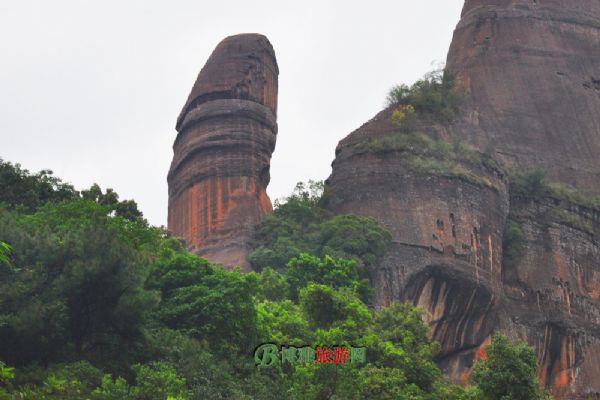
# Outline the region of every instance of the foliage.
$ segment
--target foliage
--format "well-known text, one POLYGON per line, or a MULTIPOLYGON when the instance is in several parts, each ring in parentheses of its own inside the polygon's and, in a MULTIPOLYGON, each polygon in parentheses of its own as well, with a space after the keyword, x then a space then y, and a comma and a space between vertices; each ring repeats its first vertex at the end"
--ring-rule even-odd
POLYGON ((135 220, 141 218, 142 214, 138 209, 136 203, 132 200, 119 201, 119 195, 112 189, 108 188, 104 194, 98 184, 94 183, 90 189, 81 192, 81 197, 86 200, 89 200, 108 207, 110 211, 114 212, 116 216, 120 216, 128 220, 135 220))
POLYGON ((314 345, 334 343, 367 347, 367 365, 357 368, 352 365, 310 364, 296 366, 291 377, 290 398, 306 399, 329 398, 337 399, 390 398, 435 399, 466 399, 466 389, 444 382, 438 369, 432 359, 437 347, 428 340, 426 326, 422 320, 422 312, 407 304, 395 303, 378 311, 370 310, 346 289, 333 289, 327 286, 311 283, 300 293, 300 304, 306 314, 311 327, 316 333, 314 345))
POLYGON ((258 297, 261 299, 273 301, 278 301, 286 299, 290 297, 290 285, 286 276, 269 267, 265 267, 258 275, 258 282, 259 292, 258 297))
POLYGON ((513 264, 521 258, 526 249, 525 242, 526 238, 521 225, 517 220, 509 218, 504 231, 503 244, 503 262, 505 265, 509 265, 513 264))
POLYGON ((523 342, 511 343, 504 335, 496 334, 492 342, 487 348, 487 357, 483 360, 476 362, 471 378, 481 391, 481 398, 485 400, 526 400, 545 399, 546 397, 540 389, 536 374, 536 358, 534 349, 530 346, 523 342))
POLYGON ((352 260, 338 259, 337 260, 327 255, 321 259, 310 254, 306 253, 301 253, 298 257, 292 258, 288 263, 286 273, 291 292, 292 298, 296 299, 299 290, 311 282, 324 284, 333 288, 339 288, 344 287, 349 288, 355 293, 359 294, 364 300, 368 300, 372 292, 366 279, 360 279, 356 267, 356 262, 352 260))
POLYGON ((14 378, 14 368, 8 367, 5 363, 1 362, 0 363, 0 383, 5 384, 7 384, 10 380, 14 378))
POLYGON ((271 342, 301 347, 307 343, 312 342, 314 334, 309 328, 309 324, 305 316, 301 307, 290 300, 275 301, 265 301, 258 303, 257 307, 258 315, 257 324, 260 328, 261 334, 261 338, 260 342, 271 342))
MULTIPOLYGON (((371 320, 371 316, 366 306, 356 297, 352 291, 346 288, 338 290, 326 285, 310 282, 306 287, 302 289, 299 295, 299 303, 305 314, 310 326, 319 329, 328 329, 341 323, 346 323, 350 318, 353 326, 359 326, 368 324, 371 320)), ((337 338, 337 340, 329 343, 338 343, 341 338, 337 338)), ((326 340, 320 344, 327 345, 326 340)))
POLYGON ((172 366, 162 362, 153 362, 147 365, 142 365, 138 364, 133 367, 136 377, 136 385, 132 388, 133 397, 142 400, 161 400, 170 397, 177 399, 186 397, 186 384, 185 379, 178 377, 176 372, 172 366))
POLYGON ((532 199, 539 199, 544 197, 548 197, 566 201, 579 206, 600 210, 600 198, 589 195, 565 183, 553 181, 548 179, 544 170, 537 168, 524 172, 516 171, 512 171, 510 175, 511 194, 532 199))
POLYGON ((374 267, 382 256, 391 240, 391 234, 373 218, 350 215, 333 216, 320 206, 323 184, 319 182, 310 181, 308 185, 300 183, 296 186, 294 193, 283 202, 276 202, 276 208, 273 214, 265 218, 257 230, 254 247, 250 255, 250 261, 255 269, 260 270, 268 266, 280 271, 285 271, 289 260, 299 256, 302 252, 313 254, 319 257, 332 256, 330 257, 352 259, 356 261, 356 266, 360 279, 368 279, 374 267))
POLYGON ((98 185, 94 183, 91 188, 80 193, 71 185, 54 176, 52 170, 43 170, 35 174, 30 173, 27 169, 22 169, 20 165, 4 161, 0 158, 0 197, 0 204, 3 203, 12 209, 18 209, 29 213, 34 212, 47 203, 70 202, 79 199, 90 200, 107 207, 107 211, 112 212, 116 215, 130 220, 141 219, 143 214, 138 210, 136 203, 132 200, 119 201, 119 195, 110 188, 104 193, 98 185))
POLYGON ((383 399, 402 398, 436 400, 476 399, 479 387, 464 388, 446 383, 433 360, 438 345, 429 341, 421 310, 400 302, 375 310, 366 304, 370 290, 365 279, 385 250, 391 235, 374 220, 350 215, 331 217, 320 207, 322 183, 302 185, 263 223, 254 255, 262 270, 245 274, 216 265, 187 251, 184 244, 161 229, 152 227, 134 213, 117 212, 118 199, 115 192, 94 187, 69 199, 47 200, 32 188, 33 195, 0 207, 0 242, 11 244, 11 267, 0 270, 0 400, 72 400, 261 399, 383 399), (272 369, 255 368, 251 350, 266 342, 289 346, 348 345, 368 348, 366 364, 284 364, 272 369), (22 202, 37 199, 25 207, 22 202))
POLYGON ((250 351, 257 336, 255 307, 253 299, 258 294, 258 278, 252 274, 245 275, 239 271, 228 271, 220 266, 211 265, 207 261, 182 250, 179 242, 172 239, 164 242, 161 246, 155 269, 148 282, 149 287, 160 290, 162 294, 161 308, 156 312, 157 319, 167 327, 183 331, 191 337, 204 339, 211 345, 223 352, 250 351))
POLYGON ((460 178, 475 184, 493 187, 492 183, 478 171, 483 167, 503 173, 503 168, 488 155, 480 152, 472 146, 463 142, 457 141, 450 143, 432 138, 426 134, 413 131, 392 133, 372 138, 365 142, 356 145, 354 151, 361 152, 388 153, 392 152, 403 160, 403 165, 410 170, 423 174, 454 177, 460 178))
POLYGON ((9 345, 0 347, 0 358, 18 366, 36 360, 46 363, 86 359, 103 365, 124 368, 131 352, 142 351, 143 341, 142 327, 149 312, 157 302, 156 294, 143 288, 149 268, 141 251, 125 240, 129 234, 123 225, 111 223, 121 217, 108 217, 100 204, 80 200, 71 203, 45 204, 37 213, 29 215, 17 215, 0 210, 0 237, 13 244, 13 263, 15 268, 5 275, 0 283, 0 341, 9 345))
POLYGON ((449 71, 445 69, 441 69, 426 74, 423 79, 419 80, 409 87, 407 84, 401 84, 393 87, 388 94, 387 101, 388 105, 393 106, 412 106, 417 113, 422 116, 428 116, 439 122, 446 123, 451 121, 457 113, 465 97, 464 91, 457 86, 455 76, 449 71))
POLYGON ((95 389, 92 394, 92 400, 148 400, 187 399, 188 395, 186 387, 186 382, 184 378, 179 377, 173 367, 168 364, 161 362, 153 362, 147 365, 136 364, 132 367, 136 376, 135 381, 135 385, 131 386, 121 377, 114 379, 109 373, 103 377, 101 386, 95 389))
POLYGON ((392 115, 392 120, 399 128, 401 132, 406 133, 410 132, 414 130, 416 124, 417 118, 414 107, 410 104, 405 104, 397 106, 392 115))
POLYGON ((10 256, 11 247, 6 243, 0 241, 0 266, 3 265, 10 265, 9 254, 10 256))
POLYGON ((206 340, 212 347, 220 352, 227 353, 249 352, 254 348, 257 335, 256 318, 256 311, 253 299, 258 290, 255 277, 251 275, 245 275, 238 271, 228 271, 220 267, 208 268, 205 274, 196 282, 191 282, 175 289, 163 298, 162 306, 157 313, 158 319, 167 326, 173 329, 181 330, 191 337, 206 340))
POLYGON ((588 194, 569 185, 561 182, 550 181, 543 170, 538 168, 529 171, 521 172, 512 171, 510 175, 510 186, 511 196, 518 198, 523 198, 529 200, 538 201, 544 198, 554 200, 546 203, 550 206, 545 212, 542 218, 548 223, 557 223, 567 225, 592 235, 596 234, 590 221, 577 212, 572 206, 582 207, 598 211, 600 208, 600 197, 596 197, 588 194))
POLYGON ((570 210, 561 209, 557 207, 554 207, 546 213, 547 220, 572 227, 579 230, 587 233, 591 235, 595 235, 595 230, 593 225, 591 221, 585 217, 578 213, 570 210))
POLYGON ((63 182, 58 178, 54 177, 52 170, 43 170, 35 174, 31 174, 28 170, 21 168, 20 164, 14 164, 3 161, 0 157, 0 186, 2 189, 0 192, 0 203, 4 203, 12 207, 20 206, 25 210, 30 212, 35 210, 41 205, 53 201, 66 201, 75 199, 78 195, 73 186, 63 182))
POLYGON ((394 157, 401 158, 404 167, 420 174, 459 178, 471 183, 496 189, 491 181, 482 173, 482 169, 493 170, 503 175, 503 169, 489 154, 480 152, 472 146, 460 141, 449 142, 433 138, 429 135, 418 131, 417 121, 431 119, 440 123, 449 123, 454 119, 465 97, 464 91, 458 87, 455 76, 448 70, 441 69, 431 72, 410 87, 404 84, 396 86, 389 92, 387 100, 389 106, 393 108, 391 119, 398 130, 371 138, 354 146, 353 151, 359 153, 365 152, 378 153, 394 153, 394 157))

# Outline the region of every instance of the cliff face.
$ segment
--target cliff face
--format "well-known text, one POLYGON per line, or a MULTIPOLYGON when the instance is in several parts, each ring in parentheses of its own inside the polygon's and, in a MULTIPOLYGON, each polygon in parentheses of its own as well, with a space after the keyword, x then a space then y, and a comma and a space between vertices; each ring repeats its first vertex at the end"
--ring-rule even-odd
POLYGON ((593 0, 466 0, 461 19, 457 26, 447 59, 447 68, 456 73, 469 92, 467 112, 461 122, 456 124, 453 131, 455 135, 477 144, 482 149, 493 149, 507 163, 527 167, 541 166, 546 170, 551 178, 572 184, 580 189, 600 194, 600 164, 597 160, 600 148, 600 2, 593 0))
MULTIPOLYGON (((393 242, 373 275, 377 304, 384 305, 394 301, 409 301, 426 309, 432 337, 442 344, 437 360, 454 381, 466 380, 475 361, 496 330, 527 341, 537 348, 540 381, 561 399, 600 397, 600 210, 547 192, 531 197, 513 187, 502 165, 521 170, 539 166, 548 172, 549 179, 569 183, 583 192, 600 193, 600 1, 590 0, 467 0, 450 49, 447 64, 467 93, 465 102, 452 123, 438 123, 434 118, 422 116, 412 131, 401 133, 389 107, 339 143, 324 202, 326 208, 338 214, 349 213, 374 217, 392 232, 393 242), (504 234, 508 226, 520 233, 516 244, 504 234), (474 146, 451 144, 456 138, 474 146)), ((197 80, 177 122, 178 133, 169 178, 169 229, 187 240, 192 250, 217 262, 249 268, 247 257, 255 225, 272 209, 265 190, 269 180, 269 162, 276 138, 277 66, 272 47, 263 35, 240 35, 225 39, 214 51, 197 80)))
MULTIPOLYGON (((459 381, 470 368, 477 351, 485 345, 498 325, 502 288, 502 236, 509 210, 509 201, 506 177, 494 164, 474 161, 466 153, 478 154, 474 149, 454 149, 458 156, 467 156, 440 170, 428 166, 435 163, 436 157, 427 158, 419 150, 419 138, 409 139, 409 146, 394 147, 389 139, 386 146, 373 146, 381 138, 390 137, 397 128, 391 122, 391 110, 386 110, 339 143, 332 173, 327 182, 329 194, 325 206, 335 213, 349 213, 374 217, 392 233, 392 244, 377 269, 373 283, 376 290, 376 303, 383 306, 393 301, 410 301, 427 309, 432 338, 441 343, 438 361, 447 374, 459 381), (419 167, 418 159, 425 167, 419 167)), ((423 125, 422 131, 439 130, 440 127, 423 125)))
MULTIPOLYGON (((503 163, 521 168, 541 167, 551 179, 571 184, 584 192, 600 194, 600 16, 600 2, 591 0, 495 0, 466 0, 448 55, 447 67, 455 73, 468 92, 467 101, 461 118, 450 128, 452 135, 475 144, 481 149, 491 149, 503 163)), ((502 318, 497 327, 516 337, 524 338, 537 347, 541 381, 561 398, 574 398, 576 394, 600 392, 599 322, 600 255, 598 251, 598 216, 596 211, 549 199, 536 203, 512 195, 510 213, 523 227, 525 252, 519 260, 503 263, 502 318)))
POLYGON ((175 235, 185 239, 191 250, 213 261, 229 266, 239 265, 248 270, 248 248, 255 226, 272 208, 266 189, 270 179, 269 169, 271 155, 275 147, 277 128, 276 123, 278 68, 273 48, 266 37, 256 34, 244 34, 226 38, 217 46, 199 75, 177 121, 178 134, 173 147, 174 155, 168 176, 169 192, 169 206, 168 227, 175 235))
POLYGON ((521 226, 523 252, 513 260, 506 260, 503 267, 504 296, 502 329, 517 337, 525 338, 537 347, 540 380, 560 397, 571 398, 573 393, 598 393, 600 389, 600 266, 600 247, 596 239, 600 233, 600 211, 552 198, 545 198, 535 201, 517 196, 511 196, 511 219, 521 226))
POLYGON ((394 241, 377 270, 374 280, 377 304, 408 300, 427 309, 432 336, 442 344, 438 359, 445 372, 456 381, 466 380, 473 364, 496 330, 527 341, 537 348, 540 381, 562 399, 600 397, 600 256, 598 243, 600 211, 546 194, 536 199, 526 198, 512 190, 501 170, 484 156, 522 171, 537 166, 547 171, 549 179, 568 183, 587 193, 600 194, 600 2, 589 0, 467 0, 450 49, 447 65, 467 92, 466 100, 453 123, 443 124, 421 119, 416 130, 443 141, 462 140, 475 146, 481 156, 453 157, 454 164, 426 158, 416 144, 394 147, 391 137, 397 130, 391 108, 383 111, 339 143, 327 186, 327 208, 337 213, 352 213, 374 217, 391 231, 394 241), (521 230, 519 255, 503 256, 510 244, 503 235, 508 222, 521 230))

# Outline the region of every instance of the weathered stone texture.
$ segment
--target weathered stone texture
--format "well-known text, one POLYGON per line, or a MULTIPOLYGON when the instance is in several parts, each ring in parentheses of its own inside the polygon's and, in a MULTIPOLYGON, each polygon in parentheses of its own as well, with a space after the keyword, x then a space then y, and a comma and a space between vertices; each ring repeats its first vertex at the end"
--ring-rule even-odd
MULTIPOLYGON (((374 217, 391 232, 393 243, 376 271, 373 283, 376 289, 376 304, 385 306, 392 301, 407 300, 422 306, 428 311, 432 337, 442 345, 437 359, 448 374, 459 380, 461 374, 471 366, 474 353, 497 325, 496 311, 502 287, 502 237, 509 204, 505 178, 500 171, 479 166, 468 165, 480 178, 487 177, 487 186, 458 177, 416 172, 408 168, 404 160, 395 151, 355 152, 350 142, 344 142, 339 147, 332 174, 327 182, 329 192, 326 207, 336 213, 350 213, 374 217)), ((352 134, 350 138, 371 137, 373 125, 384 126, 381 120, 388 114, 383 112, 377 121, 373 121, 352 134)))
POLYGON ((436 359, 447 375, 456 382, 467 381, 475 358, 482 355, 494 332, 501 331, 513 338, 526 340, 537 348, 540 381, 560 399, 575 399, 600 393, 600 248, 597 239, 600 235, 600 211, 553 198, 527 199, 509 195, 508 185, 501 171, 483 166, 465 165, 489 184, 476 183, 462 177, 410 170, 401 155, 391 149, 384 151, 359 151, 361 134, 367 141, 377 136, 376 127, 383 128, 379 135, 387 135, 385 119, 390 111, 385 111, 340 143, 327 186, 326 207, 337 214, 350 213, 374 217, 392 233, 393 242, 377 269, 372 282, 376 290, 376 304, 382 306, 394 301, 409 301, 424 308, 431 328, 431 336, 442 345, 436 359), (503 233, 508 218, 517 221, 523 232, 522 242, 523 252, 514 261, 503 258, 503 233))
POLYGON ((270 179, 269 168, 271 155, 275 147, 277 128, 276 120, 278 69, 273 49, 266 37, 256 34, 244 34, 226 38, 218 45, 201 71, 177 122, 178 135, 173 146, 174 155, 168 177, 169 189, 169 212, 168 227, 176 235, 185 239, 191 250, 211 260, 229 266, 241 265, 246 270, 250 269, 247 257, 254 228, 272 208, 266 189, 270 179))
POLYGON ((511 201, 511 218, 518 221, 524 233, 524 253, 516 260, 504 263, 504 271, 505 316, 501 328, 515 337, 525 338, 537 347, 541 381, 560 398, 572 398, 573 394, 591 394, 600 392, 600 278, 600 247, 596 239, 600 233, 600 212, 550 198, 534 201, 513 197, 511 201))
MULTIPOLYGON (((481 167, 479 174, 493 184, 481 185, 456 177, 414 172, 392 151, 376 153, 354 151, 363 144, 396 130, 390 107, 339 142, 327 187, 327 207, 337 213, 352 213, 374 217, 391 231, 394 241, 375 273, 377 304, 383 305, 395 300, 408 300, 427 309, 432 336, 442 344, 437 360, 448 375, 456 381, 467 380, 474 360, 481 355, 495 330, 527 341, 537 348, 540 381, 561 399, 600 398, 600 249, 596 238, 600 237, 600 212, 549 197, 531 201, 510 194, 504 179, 498 172, 481 167), (517 220, 524 230, 524 252, 518 260, 503 260, 502 234, 508 218, 517 220)), ((467 0, 450 49, 447 65, 468 93, 458 119, 445 126, 421 120, 417 129, 441 140, 463 139, 519 171, 542 166, 550 179, 567 183, 587 192, 600 195, 600 10, 600 2, 589 0, 467 0)))
POLYGON ((453 134, 476 144, 482 149, 493 149, 505 162, 522 167, 543 167, 552 179, 563 181, 590 192, 600 194, 600 164, 597 159, 600 152, 600 3, 596 0, 466 0, 461 19, 455 31, 447 60, 447 67, 456 74, 469 93, 467 111, 463 119, 453 127, 453 134))

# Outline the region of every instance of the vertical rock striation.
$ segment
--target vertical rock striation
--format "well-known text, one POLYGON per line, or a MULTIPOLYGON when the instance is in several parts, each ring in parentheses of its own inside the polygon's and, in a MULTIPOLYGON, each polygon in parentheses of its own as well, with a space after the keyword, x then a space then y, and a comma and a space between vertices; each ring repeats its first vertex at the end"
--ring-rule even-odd
POLYGON ((505 260, 503 267, 504 316, 499 328, 515 337, 525 338, 537 348, 540 381, 547 387, 551 388, 557 397, 569 399, 600 393, 600 246, 596 239, 600 233, 600 211, 566 201, 548 197, 534 200, 511 195, 511 220, 518 224, 523 233, 521 245, 523 249, 519 257, 505 260))
POLYGON ((445 125, 421 119, 416 129, 432 138, 459 139, 477 146, 481 157, 466 157, 454 165, 427 158, 427 152, 414 152, 418 143, 394 147, 393 133, 399 131, 392 118, 393 109, 387 109, 339 142, 326 189, 325 206, 336 213, 352 213, 374 217, 391 231, 394 241, 373 277, 378 305, 407 300, 426 308, 433 338, 442 343, 438 361, 447 374, 456 381, 467 379, 473 363, 496 330, 527 341, 537 348, 540 381, 560 399, 600 398, 600 227, 600 208, 547 194, 527 199, 512 190, 503 171, 484 157, 484 152, 503 164, 522 170, 541 166, 552 180, 567 183, 584 192, 600 195, 600 2, 596 0, 466 0, 448 55, 447 65, 467 92, 466 101, 454 122, 445 125), (508 249, 512 257, 503 257, 509 243, 503 236, 508 221, 519 226, 521 253, 508 249))
MULTIPOLYGON (((386 305, 393 301, 409 301, 427 309, 432 338, 441 343, 438 361, 446 373, 457 380, 470 368, 476 352, 489 338, 497 324, 502 285, 502 235, 509 209, 508 191, 506 177, 492 162, 487 164, 466 158, 442 171, 427 166, 435 163, 435 159, 411 153, 419 147, 419 138, 410 139, 410 145, 396 149, 391 145, 377 147, 373 145, 380 139, 394 134, 397 129, 391 121, 392 110, 388 109, 341 141, 337 148, 332 174, 327 181, 326 207, 335 213, 349 213, 374 217, 392 233, 392 244, 377 269, 372 282, 375 288, 376 304, 386 305)), ((436 131, 439 127, 424 124, 419 128, 423 131, 436 131)))
POLYGON ((276 117, 277 106, 278 68, 273 48, 266 37, 256 34, 243 34, 226 38, 218 45, 201 71, 177 121, 178 134, 173 146, 174 155, 168 176, 169 192, 169 206, 168 227, 175 235, 185 239, 191 250, 213 261, 229 266, 241 265, 246 271, 250 268, 247 258, 250 243, 255 226, 272 208, 266 189, 270 179, 269 169, 271 155, 275 146, 277 130, 276 117))
POLYGON ((478 144, 481 149, 493 149, 505 162, 522 167, 543 167, 554 180, 559 180, 595 194, 600 194, 600 164, 597 159, 600 152, 600 3, 596 0, 466 0, 461 18, 456 28, 447 59, 447 67, 456 73, 469 92, 467 112, 464 119, 454 127, 453 134, 478 144))
MULTIPOLYGON (((593 0, 466 0, 448 55, 447 65, 458 77, 469 93, 462 118, 451 127, 452 134, 493 152, 504 163, 523 169, 541 167, 551 179, 569 184, 584 192, 600 195, 600 37, 600 2, 593 0)), ((536 202, 526 201, 511 193, 510 215, 523 227, 525 252, 519 260, 509 260, 503 264, 503 304, 498 329, 527 340, 537 347, 541 381, 560 398, 575 398, 591 395, 600 396, 600 321, 598 317, 600 309, 600 255, 598 251, 598 211, 549 198, 536 202)))

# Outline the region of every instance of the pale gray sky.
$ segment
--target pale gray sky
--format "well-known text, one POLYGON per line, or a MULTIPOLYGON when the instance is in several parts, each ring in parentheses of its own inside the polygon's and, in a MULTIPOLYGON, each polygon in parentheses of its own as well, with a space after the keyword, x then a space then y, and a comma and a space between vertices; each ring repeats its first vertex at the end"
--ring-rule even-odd
POLYGON ((271 183, 268 190, 272 200, 289 194, 297 181, 327 178, 337 142, 369 119, 382 108, 388 89, 397 82, 411 83, 430 70, 433 64, 444 60, 463 4, 463 0, 373 1, 306 0, 293 2, 280 0, 178 1, 70 0, 0 0, 0 157, 34 171, 49 169, 81 190, 96 182, 104 188, 113 187, 124 198, 134 198, 150 222, 156 225, 166 225, 167 207, 166 175, 171 161, 176 119, 202 66, 219 41, 232 34, 254 32, 265 34, 274 46, 280 70, 278 115, 279 133, 271 165, 271 183))

